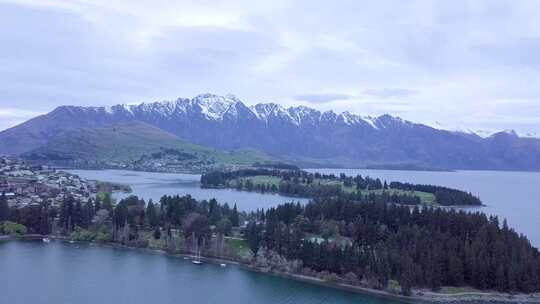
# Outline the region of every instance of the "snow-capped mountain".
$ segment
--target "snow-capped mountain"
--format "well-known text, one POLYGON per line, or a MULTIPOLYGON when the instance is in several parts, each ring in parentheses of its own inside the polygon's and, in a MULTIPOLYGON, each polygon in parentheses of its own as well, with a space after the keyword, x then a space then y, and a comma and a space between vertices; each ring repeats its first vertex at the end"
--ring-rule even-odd
POLYGON ((297 160, 304 164, 343 166, 361 166, 373 164, 409 164, 458 169, 503 169, 540 170, 540 139, 522 138, 514 134, 498 133, 486 138, 465 132, 448 131, 410 122, 388 115, 376 117, 361 116, 349 112, 337 113, 330 111, 323 112, 304 106, 286 107, 273 103, 264 103, 248 106, 232 95, 223 96, 204 94, 189 99, 183 97, 176 100, 107 107, 86 107, 62 106, 47 114, 40 116, 0 133, 0 153, 18 154, 32 150, 43 145, 66 130, 82 128, 93 128, 120 123, 139 121, 155 126, 193 143, 229 150, 246 148, 255 149, 289 161, 297 160))
POLYGON ((265 123, 269 123, 274 120, 279 119, 298 126, 318 124, 322 121, 333 123, 339 122, 348 125, 357 125, 370 126, 375 129, 384 126, 384 121, 388 122, 388 118, 403 122, 400 118, 395 118, 385 115, 384 119, 368 116, 364 117, 348 112, 337 114, 332 111, 323 112, 304 106, 291 107, 287 108, 275 103, 260 103, 249 107, 233 95, 220 96, 211 94, 202 94, 190 99, 180 98, 175 101, 166 101, 147 103, 143 103, 136 105, 117 105, 109 107, 60 107, 55 111, 79 111, 89 113, 127 118, 153 117, 169 118, 174 117, 178 118, 189 115, 196 116, 215 121, 234 120, 240 120, 248 118, 255 119, 265 123))

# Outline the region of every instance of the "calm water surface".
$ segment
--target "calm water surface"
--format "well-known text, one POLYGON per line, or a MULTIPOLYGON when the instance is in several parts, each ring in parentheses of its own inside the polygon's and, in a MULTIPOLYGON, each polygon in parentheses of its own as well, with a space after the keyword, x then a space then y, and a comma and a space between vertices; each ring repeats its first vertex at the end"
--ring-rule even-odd
POLYGON ((399 181, 440 185, 459 189, 470 192, 480 197, 486 207, 472 208, 467 209, 478 210, 490 214, 497 215, 501 221, 506 218, 510 226, 518 232, 526 235, 534 246, 540 247, 540 172, 475 171, 438 172, 379 170, 349 169, 310 169, 311 172, 331 173, 338 174, 343 172, 348 175, 355 175, 360 174, 364 176, 378 177, 390 181, 399 181))
POLYGON ((213 198, 217 199, 220 203, 229 203, 232 207, 235 202, 239 209, 248 211, 260 208, 265 208, 287 202, 296 201, 303 203, 307 202, 307 199, 293 197, 289 197, 270 193, 264 194, 253 192, 239 191, 232 189, 202 189, 200 186, 200 175, 190 174, 163 173, 145 172, 120 170, 65 170, 71 173, 89 179, 127 184, 131 185, 133 193, 114 193, 114 198, 121 199, 131 195, 136 195, 147 200, 151 199, 155 202, 159 202, 160 198, 164 195, 182 195, 189 194, 196 199, 200 200, 204 199, 208 200, 213 198))
POLYGON ((247 304, 285 303, 298 304, 326 303, 337 304, 398 304, 398 302, 318 286, 243 270, 231 265, 225 268, 212 264, 197 266, 182 259, 128 250, 80 244, 69 244, 57 242, 46 244, 40 241, 9 241, 0 243, 0 303, 19 304, 37 303, 48 304, 68 303, 79 304, 114 303, 118 304, 177 303, 217 304, 224 303, 247 304))

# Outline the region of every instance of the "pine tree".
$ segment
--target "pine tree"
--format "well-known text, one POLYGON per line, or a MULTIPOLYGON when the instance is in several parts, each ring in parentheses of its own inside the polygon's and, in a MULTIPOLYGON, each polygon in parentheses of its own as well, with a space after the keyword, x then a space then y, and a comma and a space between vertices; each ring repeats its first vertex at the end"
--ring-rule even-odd
POLYGON ((147 205, 146 212, 145 214, 147 218, 148 223, 150 226, 151 227, 156 227, 159 223, 159 219, 155 209, 155 206, 152 200, 150 200, 147 205))
POLYGON ((113 211, 113 207, 111 195, 110 193, 104 193, 103 197, 102 208, 112 213, 113 211))
POLYGON ((406 296, 410 296, 411 294, 411 289, 413 285, 415 279, 414 274, 413 262, 411 258, 407 256, 406 256, 402 258, 401 263, 402 270, 398 281, 401 287, 401 293, 406 296))
POLYGON ((496 275, 496 279, 495 286, 498 291, 505 291, 507 287, 507 282, 503 265, 499 265, 497 268, 496 275))
POLYGON ((246 230, 246 238, 249 246, 255 258, 256 258, 261 244, 262 239, 261 228, 256 222, 250 222, 247 227, 246 230))
POLYGON ((156 226, 153 233, 153 237, 156 239, 160 239, 161 235, 161 232, 159 226, 156 226))
POLYGON ((78 226, 83 227, 84 225, 84 223, 83 218, 84 218, 83 214, 83 210, 82 205, 80 201, 77 201, 73 210, 73 219, 72 217, 73 222, 73 226, 78 226))
POLYGON ((231 222, 233 227, 238 227, 239 225, 239 216, 236 203, 235 203, 231 214, 230 219, 231 222))
POLYGON ((51 230, 51 226, 49 220, 48 208, 41 208, 40 220, 39 233, 43 235, 45 235, 50 234, 51 230))
POLYGON ((82 227, 87 228, 89 228, 92 222, 92 220, 95 214, 95 209, 94 205, 90 199, 85 205, 83 209, 83 216, 82 227))
POLYGON ((94 213, 96 213, 103 208, 102 207, 101 201, 99 197, 99 196, 100 195, 96 196, 94 204, 94 213))
POLYGON ((63 228, 65 232, 70 233, 72 231, 73 227, 73 216, 74 202, 74 198, 71 196, 67 196, 64 200, 61 207, 60 216, 60 223, 63 228))
POLYGON ((9 220, 10 211, 9 208, 7 201, 4 194, 3 193, 0 197, 0 222, 6 221, 9 220))
POLYGON ((219 207, 216 199, 211 199, 209 202, 209 218, 208 218, 210 225, 214 225, 218 222, 221 217, 221 213, 220 206, 219 207))

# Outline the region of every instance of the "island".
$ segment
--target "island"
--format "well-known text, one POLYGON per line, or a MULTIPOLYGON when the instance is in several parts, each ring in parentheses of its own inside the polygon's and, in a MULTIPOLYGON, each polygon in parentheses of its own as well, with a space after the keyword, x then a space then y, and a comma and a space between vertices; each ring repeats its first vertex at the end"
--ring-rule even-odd
POLYGON ((271 168, 252 168, 224 171, 213 171, 202 174, 201 179, 201 187, 214 188, 233 188, 238 190, 279 193, 285 195, 313 198, 321 196, 337 196, 346 197, 352 200, 361 200, 366 197, 370 200, 381 200, 385 202, 409 205, 425 204, 436 206, 481 206, 482 202, 479 198, 467 192, 442 186, 414 184, 394 181, 389 182, 367 176, 354 176, 312 173, 292 167, 273 167, 271 168))

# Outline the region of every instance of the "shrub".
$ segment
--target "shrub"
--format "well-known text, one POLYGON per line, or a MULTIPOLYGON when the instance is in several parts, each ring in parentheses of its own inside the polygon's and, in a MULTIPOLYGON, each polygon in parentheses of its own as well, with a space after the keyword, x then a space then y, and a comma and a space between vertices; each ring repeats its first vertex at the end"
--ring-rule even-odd
POLYGON ((89 242, 94 240, 96 237, 96 233, 92 231, 88 230, 86 230, 78 226, 77 226, 70 236, 71 239, 77 241, 85 241, 89 242))
POLYGON ((2 224, 0 224, 0 231, 8 235, 23 235, 27 233, 27 229, 24 225, 8 221, 6 221, 2 224))
POLYGON ((96 241, 99 242, 107 242, 111 240, 111 238, 109 234, 102 232, 98 232, 96 236, 96 241))

